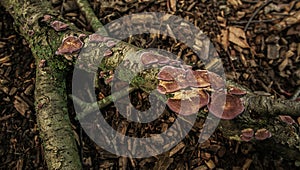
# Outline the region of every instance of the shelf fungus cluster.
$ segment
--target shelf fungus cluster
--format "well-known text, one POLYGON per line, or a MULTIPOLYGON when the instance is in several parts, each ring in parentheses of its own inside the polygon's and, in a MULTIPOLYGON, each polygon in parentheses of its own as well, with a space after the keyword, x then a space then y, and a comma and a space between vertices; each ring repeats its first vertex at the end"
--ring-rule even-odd
POLYGON ((243 141, 249 141, 253 139, 260 140, 264 140, 271 137, 271 132, 264 128, 260 129, 258 129, 254 134, 254 130, 251 128, 246 128, 241 131, 240 139, 243 141))
POLYGON ((109 37, 105 36, 95 33, 90 35, 89 36, 89 43, 104 43, 107 48, 104 52, 104 57, 112 56, 113 53, 110 48, 114 47, 117 43, 118 41, 115 40, 109 37))
POLYGON ((166 57, 150 53, 146 53, 141 56, 141 60, 144 65, 154 65, 152 64, 165 65, 160 70, 157 76, 159 81, 157 89, 160 93, 168 96, 167 104, 170 109, 178 114, 187 115, 194 114, 198 112, 200 108, 207 106, 208 110, 214 115, 219 118, 229 120, 234 118, 245 110, 242 100, 240 99, 241 95, 247 94, 246 92, 236 88, 231 87, 228 92, 224 89, 225 83, 220 76, 212 72, 205 70, 193 70, 189 65, 181 65, 177 61, 169 59, 166 57), (168 65, 164 64, 168 63, 168 65))

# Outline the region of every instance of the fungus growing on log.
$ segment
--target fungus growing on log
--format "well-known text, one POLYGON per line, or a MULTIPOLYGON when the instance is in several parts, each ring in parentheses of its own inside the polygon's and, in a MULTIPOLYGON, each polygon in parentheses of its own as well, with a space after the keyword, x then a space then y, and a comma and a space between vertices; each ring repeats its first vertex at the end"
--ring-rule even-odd
POLYGON ((197 87, 201 88, 210 86, 211 85, 209 81, 208 75, 208 71, 206 70, 198 70, 194 71, 192 70, 188 70, 187 73, 187 80, 189 81, 189 85, 193 87, 197 87))
POLYGON ((41 68, 45 67, 46 63, 46 61, 47 60, 44 59, 40 60, 38 67, 41 68))
POLYGON ((222 119, 229 120, 234 118, 244 111, 244 107, 240 98, 236 96, 230 94, 226 94, 223 92, 216 92, 211 95, 211 101, 208 105, 208 108, 211 113, 217 117, 222 119), (223 99, 225 99, 221 96, 226 95, 226 100, 224 105, 223 106, 219 106, 224 103, 223 99))
POLYGON ((79 52, 83 45, 83 42, 78 38, 74 36, 70 36, 68 37, 63 40, 61 45, 56 52, 56 55, 71 54, 77 52, 79 52))
POLYGON ((230 94, 237 95, 245 95, 247 92, 236 87, 229 87, 228 90, 229 95, 230 94))
MULTIPOLYGON (((158 91, 163 94, 169 94, 171 93, 175 95, 167 100, 167 104, 171 110, 177 113, 187 115, 197 112, 200 108, 205 106, 209 104, 209 94, 204 90, 217 90, 223 88, 225 85, 225 83, 221 77, 214 73, 206 70, 192 70, 190 66, 180 67, 168 66, 164 66, 160 71, 157 76, 159 82, 157 88, 158 91), (200 99, 200 101, 192 101, 196 98, 200 99)), ((225 103, 224 114, 223 113, 223 107, 218 107, 221 103, 222 98, 217 98, 220 96, 216 96, 215 101, 212 100, 209 106, 210 110, 218 117, 225 119, 232 119, 242 112, 245 109, 240 99, 236 96, 228 95, 227 100, 229 100, 225 103)), ((150 61, 142 61, 145 63, 154 63, 158 62, 155 56, 150 55, 146 58, 150 61)), ((171 63, 174 60, 170 60, 171 63)))
POLYGON ((49 21, 52 17, 51 15, 46 15, 48 14, 44 15, 42 20, 41 21, 45 22, 49 21))
POLYGON ((184 70, 184 69, 171 66, 164 66, 160 71, 158 74, 158 79, 161 80, 166 80, 166 81, 182 79, 182 77, 186 78, 186 70, 184 70))
POLYGON ((54 28, 55 31, 59 31, 66 30, 67 29, 69 25, 64 23, 60 21, 52 21, 54 22, 50 22, 52 23, 50 24, 52 28, 54 28))
POLYGON ((271 135, 272 137, 271 132, 270 133, 267 129, 263 128, 258 130, 255 132, 255 139, 258 140, 264 140, 271 137, 271 135))
POLYGON ((225 81, 221 78, 223 77, 221 77, 217 74, 213 72, 208 71, 209 82, 211 83, 211 87, 212 89, 217 90, 225 87, 225 81))
POLYGON ((157 76, 160 81, 159 82, 159 86, 162 86, 166 88, 166 89, 170 89, 169 88, 165 86, 172 86, 172 89, 176 85, 176 90, 172 90, 168 92, 169 93, 182 89, 183 89, 189 86, 189 82, 187 81, 186 74, 186 70, 182 69, 183 68, 178 68, 171 66, 164 66, 160 71, 157 76), (179 88, 178 90, 177 88, 179 88))
POLYGON ((151 52, 144 52, 143 54, 142 52, 141 59, 142 63, 145 65, 157 64, 162 65, 168 64, 170 61, 171 60, 167 57, 157 54, 155 54, 151 52))
POLYGON ((168 64, 170 61, 171 60, 167 57, 162 56, 160 55, 155 56, 157 57, 159 65, 160 64, 168 64))
POLYGON ((159 83, 157 90, 161 93, 163 94, 176 92, 177 91, 181 89, 181 88, 176 81, 163 81, 159 83))
POLYGON ((89 36, 89 42, 103 42, 105 37, 95 33, 90 35, 89 36))
POLYGON ((143 54, 142 52, 141 59, 141 60, 144 65, 148 65, 157 63, 159 61, 156 56, 152 53, 148 52, 144 52, 143 54))
POLYGON ((115 46, 116 44, 116 42, 112 40, 110 40, 106 42, 107 47, 111 47, 110 48, 115 46))
POLYGON ((104 57, 111 56, 113 53, 111 50, 107 49, 104 53, 104 57))
POLYGON ((244 129, 241 131, 242 133, 240 136, 241 140, 244 141, 249 141, 253 138, 254 134, 254 130, 251 128, 246 128, 248 129, 244 129))
MULTIPOLYGON (((207 106, 210 112, 219 118, 228 120, 234 118, 238 115, 244 111, 244 106, 241 100, 238 96, 233 95, 235 91, 231 94, 226 94, 223 89, 224 89, 225 83, 221 77, 215 73, 204 70, 192 70, 192 68, 187 66, 178 67, 170 66, 164 66, 160 71, 157 76, 159 82, 157 88, 158 91, 163 94, 169 94, 171 93, 175 96, 168 98, 167 104, 171 110, 177 113, 187 115, 195 113, 202 107, 207 106), (211 91, 215 91, 212 95, 209 104, 209 96, 206 90, 211 91), (192 100, 196 98, 200 98, 199 102, 192 100), (226 102, 224 101, 226 98, 226 102)), ((151 55, 145 55, 144 63, 156 63, 158 62, 156 57, 151 55), (147 56, 148 61, 145 60, 147 56)), ((236 93, 237 94, 244 94, 244 92, 236 90, 236 93)), ((171 62, 176 60, 170 60, 171 62)))
POLYGON ((187 90, 183 91, 183 90, 175 92, 173 97, 172 97, 167 100, 167 104, 170 109, 175 112, 182 115, 190 115, 198 112, 199 109, 205 106, 209 103, 209 96, 205 91, 194 89, 190 90, 187 90))
POLYGON ((295 120, 290 116, 286 115, 279 115, 279 118, 284 122, 291 125, 292 124, 296 124, 295 120))

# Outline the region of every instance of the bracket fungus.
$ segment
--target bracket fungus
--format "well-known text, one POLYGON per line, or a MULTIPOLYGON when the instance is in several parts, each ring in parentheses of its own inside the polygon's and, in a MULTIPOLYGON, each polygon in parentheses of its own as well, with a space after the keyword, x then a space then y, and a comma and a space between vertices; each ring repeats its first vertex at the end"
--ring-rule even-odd
POLYGON ((52 17, 53 16, 47 14, 45 15, 44 15, 42 20, 41 21, 45 22, 49 21, 52 17))
POLYGON ((146 66, 148 65, 155 64, 164 65, 169 63, 170 61, 171 60, 167 57, 161 55, 155 54, 151 52, 143 52, 141 55, 141 59, 142 63, 146 66))
POLYGON ((166 83, 167 84, 176 84, 181 89, 183 89, 189 86, 188 81, 186 77, 186 70, 182 68, 178 68, 171 66, 164 66, 160 71, 157 76, 160 81, 159 85, 164 87, 166 83))
POLYGON ((158 92, 162 93, 160 94, 172 93, 177 91, 181 89, 179 85, 174 81, 162 81, 162 83, 161 81, 157 87, 158 92))
POLYGON ((188 115, 192 114, 197 113, 199 109, 207 105, 209 101, 209 95, 205 91, 194 89, 190 90, 183 91, 183 90, 175 92, 173 97, 171 97, 167 100, 167 104, 170 109, 175 112, 184 115, 188 115))
POLYGON ((255 139, 258 140, 264 140, 271 137, 271 135, 272 137, 271 132, 270 133, 267 129, 263 128, 262 129, 258 129, 255 133, 255 139))
POLYGON ((82 49, 83 43, 78 37, 72 36, 70 36, 68 37, 63 40, 61 45, 56 52, 56 55, 70 54, 80 51, 81 47, 82 49))
POLYGON ((201 88, 210 86, 211 85, 209 81, 208 72, 207 70, 198 70, 194 71, 192 70, 188 70, 187 75, 187 80, 189 81, 189 85, 193 87, 197 87, 201 88))
POLYGON ((89 36, 89 42, 94 43, 103 42, 107 42, 106 46, 107 44, 107 46, 111 46, 111 47, 115 45, 116 43, 113 41, 112 40, 112 38, 105 36, 100 35, 100 34, 95 33, 90 35, 89 36), (107 41, 111 41, 112 42, 109 42, 107 41))
POLYGON ((210 72, 208 71, 209 82, 211 83, 211 88, 215 90, 218 90, 224 88, 226 83, 225 82, 222 77, 217 74, 213 72, 210 72))
POLYGON ((104 50, 104 55, 103 53, 104 57, 110 56, 114 53, 110 50, 108 48, 105 52, 104 50))
POLYGON ((238 95, 243 95, 247 94, 247 92, 238 88, 234 87, 230 87, 228 88, 228 92, 229 94, 238 95))
POLYGON ((38 66, 40 68, 42 68, 46 66, 46 60, 45 59, 41 59, 38 66))
POLYGON ((69 27, 69 25, 64 23, 60 21, 54 21, 50 23, 51 27, 56 31, 60 31, 65 30, 69 27))
POLYGON ((293 125, 291 124, 296 124, 295 120, 290 116, 286 115, 279 115, 279 117, 281 120, 282 121, 288 124, 293 125))
POLYGON ((117 43, 116 42, 112 40, 108 40, 106 43, 106 46, 110 48, 115 46, 117 43))
POLYGON ((242 141, 247 141, 245 142, 249 141, 253 138, 254 134, 254 130, 251 128, 248 128, 244 129, 241 131, 242 135, 241 133, 240 137, 242 141))
POLYGON ((229 120, 234 118, 244 111, 244 106, 240 98, 234 95, 228 94, 227 94, 224 92, 216 92, 211 95, 211 101, 208 105, 208 108, 211 113, 217 117, 222 119, 229 120), (223 95, 226 95, 226 98, 225 105, 223 100, 224 99, 223 95))
MULTIPOLYGON (((161 68, 160 72, 158 73, 157 77, 159 81, 157 88, 158 91, 163 94, 172 94, 175 96, 168 98, 167 104, 171 110, 175 112, 180 114, 187 115, 195 113, 201 108, 207 105, 207 106, 211 113, 220 118, 229 120, 234 118, 238 115, 244 111, 244 106, 241 100, 238 96, 231 94, 226 94, 223 89, 224 89, 225 83, 223 79, 218 75, 212 72, 205 70, 192 70, 192 67, 177 67, 168 65, 161 68), (211 96, 205 91, 215 91, 211 96), (201 101, 194 101, 194 99, 198 99, 201 101), (226 99, 226 102, 223 101, 226 99)), ((142 63, 157 63, 158 59, 154 56, 150 55, 146 55, 142 63)), ((171 63, 174 60, 170 60, 171 63)))
POLYGON ((195 114, 201 107, 207 106, 211 113, 222 119, 232 119, 244 111, 244 105, 238 95, 245 94, 242 90, 232 90, 232 94, 226 94, 224 90, 225 86, 225 82, 221 76, 207 70, 192 70, 192 66, 184 65, 179 61, 170 59, 164 56, 155 54, 151 52, 143 52, 141 55, 141 62, 146 66, 155 64, 164 65, 157 74, 158 83, 157 88, 158 92, 172 96, 167 99, 167 104, 171 110, 179 114, 186 115, 195 114), (211 97, 208 92, 214 92, 211 97), (225 98, 227 102, 224 102, 225 98))
POLYGON ((152 53, 148 52, 144 52, 143 54, 142 52, 141 59, 141 60, 144 65, 148 65, 157 63, 158 61, 157 57, 152 53))
POLYGON ((203 70, 199 70, 195 71, 191 70, 188 66, 187 69, 170 66, 164 66, 160 71, 157 76, 159 83, 157 89, 160 93, 165 94, 170 94, 174 95, 167 100, 167 104, 171 110, 177 113, 184 115, 188 115, 196 113, 199 109, 205 106, 209 103, 209 94, 205 91, 204 87, 207 87, 211 84, 207 80, 207 71, 203 70))
POLYGON ((104 40, 104 36, 102 36, 98 34, 94 34, 96 33, 89 35, 89 42, 103 42, 104 40))

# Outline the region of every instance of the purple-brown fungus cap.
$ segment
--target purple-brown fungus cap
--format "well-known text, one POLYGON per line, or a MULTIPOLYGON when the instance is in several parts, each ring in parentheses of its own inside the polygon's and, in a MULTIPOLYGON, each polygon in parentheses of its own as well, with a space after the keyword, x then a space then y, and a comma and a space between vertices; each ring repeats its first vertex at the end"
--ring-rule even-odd
POLYGON ((187 77, 186 75, 188 82, 189 80, 189 85, 193 87, 197 87, 201 88, 210 86, 211 85, 209 81, 208 74, 207 70, 198 70, 194 71, 192 70, 188 70, 187 73, 187 77))
POLYGON ((173 97, 172 97, 167 100, 167 104, 170 109, 175 112, 182 115, 189 115, 197 113, 199 109, 207 105, 209 101, 209 96, 205 91, 193 89, 194 90, 188 90, 175 92, 173 97))
POLYGON ((99 34, 94 33, 94 34, 89 35, 89 42, 103 42, 105 38, 105 37, 99 34))
POLYGON ((271 135, 272 137, 271 132, 270 133, 267 129, 263 128, 258 130, 255 132, 255 139, 260 140, 264 140, 271 137, 271 135))
POLYGON ((63 41, 61 45, 56 52, 57 55, 70 54, 80 51, 80 50, 82 47, 83 46, 83 42, 77 37, 73 36, 68 36, 70 37, 65 38, 63 41))
POLYGON ((67 29, 69 25, 64 23, 60 21, 52 21, 54 22, 50 22, 52 23, 50 24, 52 28, 53 28, 57 31, 67 30, 65 29, 67 29))
POLYGON ((245 95, 247 92, 236 87, 229 87, 228 92, 229 94, 238 95, 245 95))
POLYGON ((157 63, 159 61, 156 56, 157 55, 155 55, 152 53, 148 52, 144 52, 143 54, 142 52, 141 59, 141 60, 144 65, 148 65, 157 63))
POLYGON ((179 85, 174 81, 163 81, 159 82, 159 84, 157 88, 158 91, 163 94, 175 92, 181 89, 179 85))
POLYGON ((211 113, 217 117, 222 119, 229 120, 234 118, 240 114, 244 111, 244 106, 240 98, 236 96, 230 94, 226 94, 223 92, 214 92, 211 97, 211 101, 208 105, 208 108, 211 113), (226 101, 222 100, 224 99, 223 95, 226 95, 226 101))
POLYGON ((209 82, 211 83, 211 88, 215 90, 223 88, 227 85, 226 84, 222 77, 217 74, 213 72, 208 71, 209 82))
POLYGON ((279 115, 279 118, 284 122, 291 125, 291 124, 295 124, 296 123, 294 119, 290 116, 286 115, 279 115))
POLYGON ((243 136, 249 137, 253 137, 254 133, 254 130, 251 128, 247 128, 245 129, 244 129, 241 131, 243 136))
POLYGON ((245 128, 247 129, 243 129, 241 132, 242 134, 240 136, 241 140, 244 141, 249 141, 253 138, 254 134, 254 130, 251 128, 245 128))

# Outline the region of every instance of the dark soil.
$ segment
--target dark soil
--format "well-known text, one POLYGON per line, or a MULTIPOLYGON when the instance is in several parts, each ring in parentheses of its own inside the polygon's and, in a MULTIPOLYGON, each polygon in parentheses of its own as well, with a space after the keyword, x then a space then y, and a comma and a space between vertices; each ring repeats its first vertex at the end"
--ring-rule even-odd
MULTIPOLYGON (((180 0, 156 1, 152 0, 144 1, 123 0, 111 1, 92 1, 91 6, 104 25, 127 14, 143 12, 166 12, 184 18, 204 31, 210 38, 223 62, 227 78, 246 86, 258 94, 273 95, 277 98, 290 99, 300 85, 300 22, 291 24, 283 23, 284 19, 300 11, 300 2, 295 0, 291 1, 259 1, 241 0, 219 1, 215 0, 201 1, 180 0), (242 39, 228 39, 226 32, 231 33, 233 27, 246 35, 246 43, 250 46, 245 48, 242 39), (277 24, 281 25, 284 29, 278 30, 273 26, 277 24)), ((0 169, 46 169, 42 147, 35 118, 34 101, 35 65, 34 59, 26 42, 14 29, 13 20, 3 7, 0 7, 0 157, 0 169)), ((206 142, 199 145, 197 141, 203 121, 200 117, 187 137, 174 148, 171 156, 167 153, 148 158, 136 159, 119 157, 104 150, 95 144, 84 132, 76 120, 72 102, 70 100, 70 114, 79 147, 84 169, 201 169, 297 169, 294 161, 286 160, 270 151, 257 149, 255 144, 251 142, 238 142, 224 138, 217 130, 206 142)), ((153 123, 142 125, 128 123, 116 110, 113 104, 102 110, 107 122, 120 131, 125 130, 126 135, 144 137, 154 133, 158 134, 173 123, 171 117, 176 118, 176 114, 167 109, 161 117, 153 123)), ((140 35, 125 39, 131 43, 142 48, 158 48, 167 50, 177 55, 183 45, 174 44, 173 39, 147 35, 140 35)), ((65 0, 63 5, 61 0, 51 0, 54 8, 61 10, 61 14, 82 29, 93 31, 72 0, 65 0)), ((134 91, 130 96, 134 106, 142 110, 149 107, 149 101, 144 91, 134 91)), ((201 68, 201 64, 190 55, 190 49, 182 50, 181 59, 189 63, 193 63, 194 67, 201 68)), ((99 98, 110 94, 110 88, 100 80, 100 89, 95 90, 99 98)))

